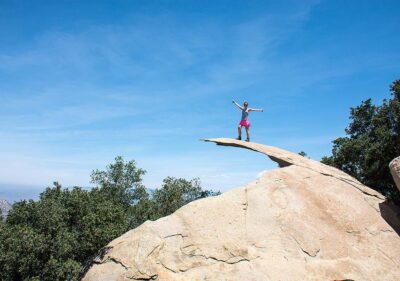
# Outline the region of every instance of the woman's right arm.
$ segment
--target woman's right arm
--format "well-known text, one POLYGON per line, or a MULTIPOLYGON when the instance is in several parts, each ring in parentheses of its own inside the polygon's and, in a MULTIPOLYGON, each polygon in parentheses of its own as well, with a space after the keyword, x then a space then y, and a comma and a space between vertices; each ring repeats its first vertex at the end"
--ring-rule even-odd
POLYGON ((233 103, 241 110, 243 110, 243 107, 239 105, 236 101, 232 100, 232 104, 233 103))

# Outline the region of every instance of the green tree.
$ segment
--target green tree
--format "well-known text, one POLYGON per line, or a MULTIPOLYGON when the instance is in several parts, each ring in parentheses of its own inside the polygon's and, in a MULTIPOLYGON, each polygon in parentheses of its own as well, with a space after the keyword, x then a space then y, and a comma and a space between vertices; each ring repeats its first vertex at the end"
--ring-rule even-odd
POLYGON ((128 215, 129 225, 131 229, 135 228, 144 222, 148 220, 155 220, 159 218, 158 212, 155 203, 154 199, 146 192, 141 197, 135 204, 132 204, 128 210, 128 215))
POLYGON ((382 105, 373 105, 371 99, 362 102, 361 105, 351 109, 350 116, 351 122, 345 131, 348 136, 335 139, 333 142, 332 156, 322 158, 323 163, 336 167, 353 176, 366 185, 379 191, 398 204, 400 203, 400 195, 395 185, 388 166, 391 160, 400 155, 400 80, 396 80, 390 85, 391 98, 383 101, 382 105))
POLYGON ((310 158, 307 154, 306 152, 302 151, 301 150, 298 154, 304 157, 309 158, 310 158))
POLYGON ((221 192, 214 192, 210 190, 204 190, 201 186, 200 180, 197 178, 190 180, 180 178, 168 177, 163 180, 163 184, 160 189, 156 189, 152 195, 146 194, 135 204, 131 206, 130 213, 130 226, 133 228, 141 224, 147 220, 154 220, 171 214, 184 205, 195 200, 211 196, 219 195, 221 192))
POLYGON ((142 178, 146 171, 136 167, 136 162, 133 160, 126 163, 121 156, 115 157, 115 163, 109 165, 105 171, 97 170, 93 171, 91 177, 91 182, 98 185, 101 189, 101 192, 105 194, 116 203, 121 203, 127 208, 132 204, 146 196, 146 191, 144 186, 142 183, 142 178))
POLYGON ((167 177, 163 182, 162 188, 156 190, 154 194, 154 204, 158 217, 166 216, 174 212, 181 207, 188 203, 198 199, 220 194, 219 192, 215 193, 209 190, 203 190, 200 184, 200 180, 197 178, 190 180, 190 181, 180 178, 167 177))
POLYGON ((125 162, 122 157, 117 157, 114 163, 108 166, 105 171, 95 170, 92 174, 92 182, 98 185, 89 191, 78 187, 67 189, 56 183, 42 192, 38 201, 31 200, 18 202, 14 204, 5 222, 0 222, 0 280, 5 281, 29 280, 42 281, 75 279, 78 275, 83 264, 113 239, 121 235, 128 230, 139 225, 147 220, 154 220, 171 213, 188 202, 215 194, 210 191, 202 189, 198 178, 190 181, 182 179, 166 178, 161 189, 155 191, 154 196, 148 193, 142 183, 142 177, 146 171, 137 168, 134 161, 125 162))
POLYGON ((40 201, 22 201, 15 204, 10 212, 5 225, 0 232, 0 274, 1 280, 20 280, 36 278, 40 280, 65 280, 68 276, 72 277, 78 274, 83 263, 111 240, 125 232, 128 228, 126 209, 122 204, 116 204, 96 188, 88 192, 78 187, 71 189, 64 189, 56 182, 53 187, 46 189, 40 196, 40 201))

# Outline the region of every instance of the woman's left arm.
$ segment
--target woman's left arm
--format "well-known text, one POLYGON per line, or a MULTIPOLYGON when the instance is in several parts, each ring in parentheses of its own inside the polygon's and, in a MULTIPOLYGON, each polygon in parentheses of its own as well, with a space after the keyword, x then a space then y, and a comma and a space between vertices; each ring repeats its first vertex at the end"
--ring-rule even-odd
POLYGON ((261 109, 249 108, 249 111, 262 112, 265 110, 261 109))

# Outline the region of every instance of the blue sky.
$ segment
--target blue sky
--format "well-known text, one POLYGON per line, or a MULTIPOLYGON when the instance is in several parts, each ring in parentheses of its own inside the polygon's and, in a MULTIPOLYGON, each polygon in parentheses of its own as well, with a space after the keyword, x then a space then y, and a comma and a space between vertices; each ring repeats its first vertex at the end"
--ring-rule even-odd
POLYGON ((20 1, 0 0, 0 196, 13 200, 32 196, 56 180, 66 186, 79 185, 88 186, 91 170, 105 167, 117 155, 136 160, 139 167, 146 169, 145 184, 150 188, 159 187, 166 176, 191 178, 199 176, 205 187, 224 191, 255 179, 259 172, 276 166, 261 155, 237 149, 221 148, 197 140, 207 137, 235 137, 240 113, 231 103, 232 98, 242 102, 247 99, 251 106, 265 108, 265 113, 251 113, 252 140, 297 152, 303 150, 316 160, 330 153, 332 139, 343 135, 348 122, 349 108, 370 97, 377 103, 389 96, 388 84, 400 77, 400 28, 400 1, 98 1, 20 1))

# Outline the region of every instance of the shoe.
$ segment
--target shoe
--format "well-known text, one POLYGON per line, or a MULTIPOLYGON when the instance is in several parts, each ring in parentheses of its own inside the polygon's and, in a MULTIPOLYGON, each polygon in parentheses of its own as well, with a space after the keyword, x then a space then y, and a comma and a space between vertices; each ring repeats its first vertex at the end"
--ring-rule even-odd
POLYGON ((250 139, 248 138, 244 141, 249 142, 250 142, 250 139))
POLYGON ((241 140, 241 137, 237 137, 239 138, 236 138, 236 140, 241 140))

